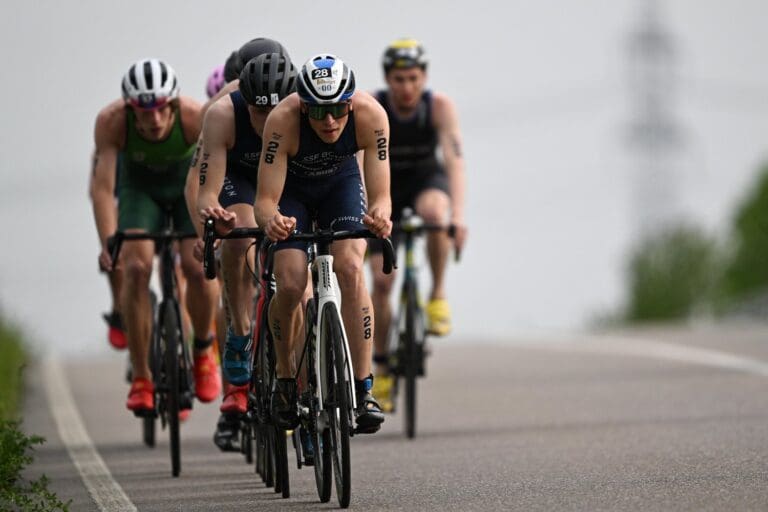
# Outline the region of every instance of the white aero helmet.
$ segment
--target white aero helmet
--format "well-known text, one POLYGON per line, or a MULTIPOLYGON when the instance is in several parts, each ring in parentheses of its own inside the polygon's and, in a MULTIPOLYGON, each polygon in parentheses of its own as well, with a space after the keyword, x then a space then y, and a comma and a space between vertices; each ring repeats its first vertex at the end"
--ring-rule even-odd
POLYGON ((177 77, 172 67, 158 59, 142 59, 133 64, 123 78, 122 83, 122 94, 124 99, 133 106, 144 109, 152 109, 161 107, 180 96, 177 77))
POLYGON ((331 54, 323 53, 311 57, 302 67, 298 77, 297 86, 297 91, 301 100, 311 104, 332 104, 346 101, 351 98, 355 90, 355 82, 354 73, 342 60, 331 54))

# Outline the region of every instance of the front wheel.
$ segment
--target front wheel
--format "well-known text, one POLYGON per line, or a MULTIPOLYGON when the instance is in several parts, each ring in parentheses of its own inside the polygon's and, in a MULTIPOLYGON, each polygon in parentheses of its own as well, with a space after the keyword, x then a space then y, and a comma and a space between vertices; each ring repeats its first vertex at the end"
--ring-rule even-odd
POLYGON ((345 350, 340 319, 335 304, 329 303, 324 307, 321 330, 323 334, 322 338, 326 355, 325 359, 327 380, 326 387, 327 392, 325 408, 328 418, 328 425, 337 497, 339 504, 342 508, 348 508, 351 497, 351 465, 350 454, 351 408, 350 383, 347 368, 347 358, 345 350))
POLYGON ((405 412, 404 417, 406 436, 411 439, 415 437, 416 433, 417 399, 417 377, 423 373, 423 355, 424 329, 423 312, 419 305, 417 289, 412 282, 406 288, 405 330, 402 334, 405 359, 404 366, 405 395, 404 400, 405 412))
POLYGON ((316 322, 317 314, 317 304, 314 298, 307 302, 305 321, 306 331, 305 335, 306 343, 307 386, 310 394, 309 413, 309 431, 314 453, 314 471, 316 487, 320 501, 324 503, 329 502, 331 494, 332 474, 331 449, 330 432, 324 420, 325 414, 319 401, 320 395, 318 388, 318 376, 316 370, 316 364, 318 355, 317 350, 316 322))
POLYGON ((181 355, 180 344, 180 327, 178 312, 173 302, 167 300, 163 307, 162 339, 164 343, 164 372, 166 380, 166 416, 169 427, 170 447, 172 470, 172 476, 178 477, 181 469, 180 450, 180 427, 179 423, 180 399, 180 359, 181 355))

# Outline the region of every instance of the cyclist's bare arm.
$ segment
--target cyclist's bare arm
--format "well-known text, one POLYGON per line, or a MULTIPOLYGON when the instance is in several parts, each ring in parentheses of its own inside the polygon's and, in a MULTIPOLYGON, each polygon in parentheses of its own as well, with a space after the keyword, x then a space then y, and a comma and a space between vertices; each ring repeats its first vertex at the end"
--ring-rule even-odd
POLYGON ((203 104, 202 111, 202 115, 204 116, 208 109, 221 98, 225 96, 238 89, 239 83, 239 79, 236 79, 226 84, 225 84, 219 92, 203 104))
POLYGON ((196 142, 200 136, 202 124, 201 104, 196 100, 190 97, 184 96, 179 97, 179 110, 181 117, 182 125, 182 129, 185 141, 189 144, 196 142))
POLYGON ((454 103, 446 96, 439 93, 434 93, 433 118, 438 134, 439 143, 448 177, 451 197, 451 223, 457 226, 456 246, 460 248, 464 240, 464 224, 465 175, 462 140, 457 113, 454 103))
POLYGON ((375 233, 381 236, 389 236, 391 229, 391 220, 390 174, 388 149, 389 141, 389 125, 386 113, 379 103, 366 92, 357 92, 353 98, 353 107, 355 115, 356 136, 359 148, 363 151, 363 174, 368 200, 368 214, 365 220, 366 225, 375 233))
MULTIPOLYGON (((198 139, 196 151, 189 170, 185 186, 185 195, 186 203, 192 220, 199 218, 199 210, 197 205, 199 190, 199 182, 200 178, 199 171, 199 164, 203 146, 202 133, 198 139)), ((226 84, 218 93, 203 104, 200 110, 200 115, 203 120, 203 125, 206 113, 218 100, 232 92, 238 88, 239 80, 235 80, 226 84)), ((199 235, 202 235, 202 228, 197 222, 193 222, 199 235)))
POLYGON ((209 108, 206 113, 203 125, 202 142, 202 148, 198 164, 198 182, 199 190, 196 201, 196 211, 193 219, 200 219, 196 223, 197 229, 201 229, 204 219, 210 217, 227 222, 235 220, 228 217, 234 213, 224 211, 219 202, 219 194, 223 186, 226 173, 227 152, 234 144, 234 111, 231 100, 227 98, 222 98, 209 108))
POLYGON ((101 264, 105 267, 111 266, 111 262, 103 261, 103 256, 106 252, 107 238, 114 234, 117 228, 117 219, 114 194, 118 153, 122 150, 126 134, 125 130, 126 120, 125 106, 121 99, 105 107, 97 116, 94 132, 95 145, 90 193, 97 230, 102 249, 101 264))
POLYGON ((195 221, 199 216, 199 211, 197 208, 197 202, 199 191, 199 163, 203 147, 202 132, 196 146, 185 183, 184 193, 185 201, 189 215, 192 220, 198 235, 202 237, 202 227, 195 221))
POLYGON ((254 212, 257 224, 263 226, 268 237, 273 240, 280 240, 286 238, 295 227, 295 219, 286 217, 279 214, 278 205, 285 184, 287 173, 287 164, 289 156, 295 154, 298 149, 299 121, 299 102, 297 94, 292 94, 285 99, 271 112, 266 121, 264 129, 264 142, 259 167, 254 212))

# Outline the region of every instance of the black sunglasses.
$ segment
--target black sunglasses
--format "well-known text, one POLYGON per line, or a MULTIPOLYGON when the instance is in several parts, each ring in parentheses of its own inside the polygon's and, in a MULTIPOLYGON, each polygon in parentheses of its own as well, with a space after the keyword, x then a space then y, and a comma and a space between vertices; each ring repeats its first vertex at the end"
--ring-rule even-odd
POLYGON ((350 108, 350 102, 346 101, 346 102, 331 104, 322 104, 318 105, 314 104, 308 104, 307 107, 308 117, 317 120, 323 120, 329 113, 334 119, 338 119, 348 115, 350 108))

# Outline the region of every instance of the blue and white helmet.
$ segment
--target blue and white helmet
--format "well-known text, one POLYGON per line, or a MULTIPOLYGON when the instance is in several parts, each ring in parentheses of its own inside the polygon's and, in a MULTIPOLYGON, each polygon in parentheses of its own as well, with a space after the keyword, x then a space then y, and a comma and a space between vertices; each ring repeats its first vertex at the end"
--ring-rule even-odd
POLYGON ((301 100, 311 104, 332 104, 350 100, 355 90, 355 82, 354 73, 342 60, 331 54, 323 53, 311 57, 302 67, 298 77, 297 86, 297 91, 301 100))

